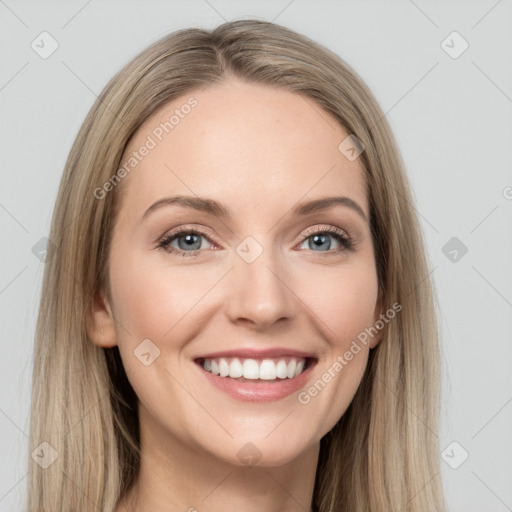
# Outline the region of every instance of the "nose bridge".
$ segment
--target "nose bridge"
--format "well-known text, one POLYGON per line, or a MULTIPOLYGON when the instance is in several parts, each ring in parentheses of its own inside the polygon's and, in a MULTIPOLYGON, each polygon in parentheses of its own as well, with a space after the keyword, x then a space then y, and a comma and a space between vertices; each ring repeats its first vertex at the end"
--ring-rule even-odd
POLYGON ((258 325, 269 325, 282 318, 292 317, 293 313, 294 303, 288 277, 290 273, 286 271, 286 263, 272 247, 268 245, 268 238, 265 245, 252 237, 247 237, 237 247, 230 279, 228 306, 227 310, 232 320, 244 318, 258 325))

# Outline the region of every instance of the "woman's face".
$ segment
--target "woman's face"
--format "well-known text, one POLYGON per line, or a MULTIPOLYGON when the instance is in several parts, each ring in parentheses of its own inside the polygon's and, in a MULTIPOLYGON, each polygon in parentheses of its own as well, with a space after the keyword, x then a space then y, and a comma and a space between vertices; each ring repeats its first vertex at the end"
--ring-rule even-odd
POLYGON ((122 193, 119 213, 114 227, 109 264, 111 299, 105 310, 116 336, 95 339, 105 346, 118 344, 125 370, 139 400, 139 415, 144 438, 159 444, 187 446, 196 452, 237 464, 280 465, 315 447, 345 412, 358 387, 366 366, 369 349, 377 343, 378 335, 362 344, 357 337, 379 318, 377 277, 369 220, 369 207, 359 159, 349 160, 337 147, 350 135, 311 99, 269 86, 233 82, 190 93, 158 110, 136 133, 122 159, 130 170, 118 186, 122 193), (204 358, 208 369, 225 373, 229 369, 234 377, 215 375, 204 368, 204 358), (315 207, 315 201, 333 197, 341 199, 315 207), (297 368, 307 359, 306 370, 296 378, 297 368), (248 377, 236 379, 241 372, 248 377))

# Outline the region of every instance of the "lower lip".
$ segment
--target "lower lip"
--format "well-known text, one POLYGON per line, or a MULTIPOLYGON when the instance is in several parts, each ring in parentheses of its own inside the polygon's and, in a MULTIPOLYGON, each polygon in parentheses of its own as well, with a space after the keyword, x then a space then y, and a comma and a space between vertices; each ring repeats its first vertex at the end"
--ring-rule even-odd
POLYGON ((202 373, 208 380, 213 385, 233 398, 243 401, 264 402, 276 401, 284 398, 301 389, 306 383, 316 362, 317 361, 311 361, 306 369, 298 376, 291 379, 286 379, 277 381, 259 382, 255 383, 247 382, 240 382, 235 379, 228 377, 221 377, 205 370, 201 365, 196 363, 202 373))

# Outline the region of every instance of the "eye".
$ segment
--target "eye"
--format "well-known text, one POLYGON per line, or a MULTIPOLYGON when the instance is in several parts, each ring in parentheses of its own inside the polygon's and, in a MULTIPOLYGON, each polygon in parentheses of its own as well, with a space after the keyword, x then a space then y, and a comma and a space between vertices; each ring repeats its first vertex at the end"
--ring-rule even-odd
POLYGON ((203 244, 203 240, 208 240, 207 235, 198 230, 194 229, 183 229, 179 231, 166 236, 159 242, 158 247, 163 249, 169 252, 181 254, 183 256, 197 256, 199 251, 209 244, 203 244))
POLYGON ((332 227, 326 228, 322 227, 318 227, 311 231, 302 243, 300 248, 311 250, 315 252, 340 252, 346 250, 353 250, 354 244, 348 235, 341 229, 332 227), (336 247, 332 248, 332 240, 334 238, 336 247), (308 247, 303 247, 305 243, 308 247))
MULTIPOLYGON (((308 232, 306 237, 299 248, 309 250, 316 252, 324 252, 328 254, 337 253, 347 250, 353 250, 354 246, 353 242, 346 232, 338 228, 332 227, 317 227, 308 232), (333 248, 332 240, 334 240, 335 247, 333 248), (303 247, 305 243, 308 247, 303 247)), ((208 245, 216 247, 209 239, 207 235, 198 229, 186 228, 167 235, 158 243, 158 247, 170 253, 174 253, 183 256, 198 256, 201 250, 208 248, 208 245), (209 243, 203 243, 206 239, 209 243)))

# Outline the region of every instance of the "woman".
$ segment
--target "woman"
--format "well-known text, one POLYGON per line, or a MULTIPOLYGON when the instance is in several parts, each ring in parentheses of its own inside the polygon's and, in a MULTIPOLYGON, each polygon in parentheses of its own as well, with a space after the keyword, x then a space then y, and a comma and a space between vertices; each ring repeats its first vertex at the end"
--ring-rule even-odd
POLYGON ((384 115, 362 80, 338 57, 307 38, 272 23, 246 20, 227 23, 212 31, 188 29, 168 35, 143 52, 110 81, 90 111, 70 153, 56 203, 50 237, 56 248, 46 264, 36 340, 32 411, 29 510, 84 511, 245 510, 415 512, 443 510, 437 446, 438 348, 432 293, 420 230, 399 153, 384 115))

